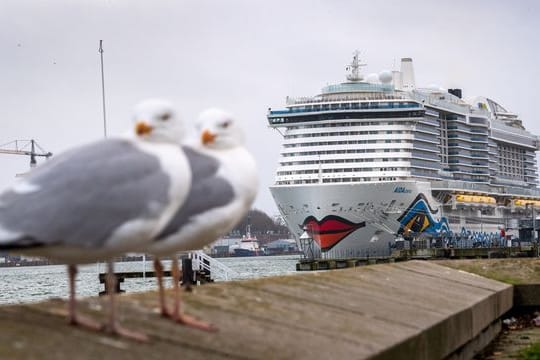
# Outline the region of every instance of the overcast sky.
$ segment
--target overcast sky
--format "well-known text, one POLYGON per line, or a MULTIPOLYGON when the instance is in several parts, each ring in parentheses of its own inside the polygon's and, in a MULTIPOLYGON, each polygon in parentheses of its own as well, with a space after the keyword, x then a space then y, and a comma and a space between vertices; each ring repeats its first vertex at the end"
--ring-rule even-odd
MULTIPOLYGON (((413 57, 417 86, 436 84, 445 88, 462 87, 465 98, 484 94, 520 115, 529 131, 540 134, 537 86, 540 82, 538 37, 540 33, 540 2, 530 1, 335 1, 203 1, 137 1, 133 0, 51 1, 1 0, 0 5, 0 87, 1 119, 0 145, 16 139, 36 139, 43 148, 54 153, 103 137, 99 40, 104 39, 108 130, 109 134, 121 134, 128 128, 133 105, 147 97, 163 97, 173 101, 184 119, 195 119, 204 108, 217 106, 227 109, 243 122, 247 135, 247 145, 258 161, 262 183, 254 206, 275 215, 277 211, 267 187, 272 184, 280 150, 280 135, 267 127, 266 109, 282 107, 286 96, 316 95, 324 85, 342 81, 353 51, 358 48, 366 64, 365 74, 398 66, 401 57, 413 57)), ((28 170, 29 158, 0 154, 0 188, 12 183, 16 174, 28 170)))

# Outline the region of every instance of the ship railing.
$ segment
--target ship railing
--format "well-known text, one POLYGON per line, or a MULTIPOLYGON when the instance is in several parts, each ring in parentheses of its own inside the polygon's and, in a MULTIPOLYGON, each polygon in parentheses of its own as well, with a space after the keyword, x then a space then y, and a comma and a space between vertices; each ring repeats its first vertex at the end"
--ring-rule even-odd
POLYGON ((520 135, 524 136, 528 138, 535 138, 535 136, 528 131, 524 129, 519 129, 519 128, 508 125, 503 120, 495 119, 494 118, 491 123, 492 128, 494 129, 513 132, 520 135))
POLYGON ((505 186, 497 185, 497 187, 481 184, 468 183, 468 182, 455 181, 449 180, 451 181, 436 181, 432 182, 432 189, 452 189, 467 190, 480 191, 490 193, 506 194, 513 195, 536 196, 540 196, 540 189, 528 189, 509 186, 505 186))
POLYGON ((387 248, 371 248, 359 249, 355 248, 337 249, 332 249, 325 252, 321 252, 318 248, 314 251, 314 255, 309 256, 304 253, 304 259, 315 260, 321 259, 326 260, 337 259, 335 260, 344 259, 352 259, 389 258, 391 255, 390 243, 387 248))
POLYGON ((193 269, 198 270, 206 271, 210 273, 212 279, 215 279, 217 274, 226 281, 239 276, 238 273, 221 262, 204 253, 204 252, 200 250, 198 251, 192 252, 188 255, 192 260, 192 265, 193 269))
POLYGON ((281 115, 293 115, 301 113, 337 112, 354 112, 370 110, 392 110, 415 109, 420 109, 420 104, 413 102, 391 102, 385 101, 383 102, 364 102, 361 106, 357 103, 352 102, 350 103, 334 104, 336 103, 330 104, 331 106, 324 105, 320 108, 310 107, 311 108, 299 107, 291 107, 286 110, 274 110, 270 109, 267 113, 268 117, 275 117, 281 115))
MULTIPOLYGON (((420 250, 429 249, 474 249, 485 250, 485 254, 498 251, 505 252, 508 256, 535 248, 536 244, 533 240, 527 239, 519 241, 518 238, 513 237, 509 239, 502 238, 499 231, 481 234, 475 233, 454 233, 437 236, 433 236, 419 237, 405 240, 403 237, 398 236, 394 240, 387 243, 387 247, 371 243, 365 248, 332 249, 322 253, 319 248, 315 248, 312 253, 307 254, 305 248, 303 260, 355 260, 359 259, 370 260, 386 259, 397 256, 400 257, 413 255, 422 257, 441 256, 434 252, 423 252, 420 250)), ((528 223, 531 228, 532 219, 528 223)), ((521 225, 528 225, 525 222, 521 225)))
POLYGON ((433 106, 449 109, 459 113, 468 113, 483 116, 488 116, 489 112, 485 110, 475 108, 469 104, 449 97, 445 96, 447 94, 424 94, 417 91, 412 92, 414 98, 418 100, 433 106))
POLYGON ((492 135, 491 133, 493 139, 502 139, 506 142, 522 145, 522 146, 535 147, 537 146, 536 142, 537 138, 534 135, 525 133, 526 134, 518 134, 516 133, 512 134, 508 132, 515 132, 513 128, 507 127, 512 130, 507 130, 494 127, 492 129, 492 135))
POLYGON ((371 95, 361 94, 351 96, 338 96, 340 95, 331 96, 331 98, 325 97, 326 98, 316 97, 286 97, 286 105, 291 105, 311 103, 322 103, 340 101, 348 101, 371 100, 403 100, 408 98, 403 96, 398 95, 384 94, 371 95))

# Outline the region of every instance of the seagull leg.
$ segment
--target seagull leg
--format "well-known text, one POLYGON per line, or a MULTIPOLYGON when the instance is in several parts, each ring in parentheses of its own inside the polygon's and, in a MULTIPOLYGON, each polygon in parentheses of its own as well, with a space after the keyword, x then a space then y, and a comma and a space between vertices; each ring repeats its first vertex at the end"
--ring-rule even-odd
POLYGON ((165 296, 163 282, 163 266, 159 258, 155 256, 154 263, 154 267, 156 274, 159 295, 160 307, 161 315, 165 317, 170 317, 170 313, 168 309, 167 308, 165 301, 165 296))
POLYGON ((72 264, 68 265, 69 287, 69 293, 70 291, 68 306, 68 323, 71 325, 84 327, 92 330, 97 331, 101 330, 102 326, 97 322, 89 318, 77 315, 76 308, 76 302, 75 279, 78 271, 76 265, 72 264))
POLYGON ((179 287, 180 279, 180 272, 178 262, 177 255, 174 255, 172 260, 171 269, 172 277, 173 281, 174 297, 174 302, 173 313, 172 318, 176 320, 179 319, 181 308, 181 304, 180 285, 179 287))
POLYGON ((213 332, 218 331, 218 328, 211 324, 198 320, 191 316, 184 314, 182 308, 181 295, 179 283, 180 283, 180 273, 177 256, 175 255, 172 262, 172 272, 174 291, 174 307, 172 317, 172 319, 178 323, 191 327, 206 331, 213 332))
POLYGON ((116 285, 117 279, 114 273, 114 264, 111 259, 108 263, 108 272, 106 280, 107 284, 108 293, 110 301, 109 316, 108 323, 105 328, 106 331, 116 335, 134 340, 141 342, 147 342, 149 339, 145 334, 126 329, 120 326, 116 318, 116 285))

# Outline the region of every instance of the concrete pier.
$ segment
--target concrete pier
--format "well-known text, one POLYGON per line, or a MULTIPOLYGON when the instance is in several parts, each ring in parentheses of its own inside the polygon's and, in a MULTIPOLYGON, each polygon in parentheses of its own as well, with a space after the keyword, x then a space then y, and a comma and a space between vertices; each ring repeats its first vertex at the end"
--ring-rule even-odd
POLYGON ((465 259, 477 259, 538 257, 538 247, 530 246, 524 247, 507 247, 449 248, 424 248, 393 251, 391 255, 387 256, 382 256, 351 258, 337 258, 325 259, 321 258, 313 259, 306 258, 300 259, 296 266, 296 271, 311 271, 337 269, 367 265, 412 260, 465 259))
MULTIPOLYGON (((145 331, 151 338, 150 344, 142 344, 70 327, 64 322, 65 302, 60 300, 35 304, 0 307, 2 334, 0 338, 0 358, 21 359, 96 359, 167 359, 176 356, 186 359, 360 359, 436 359, 448 357, 466 358, 489 342, 500 326, 499 317, 512 307, 513 286, 422 260, 321 272, 308 272, 295 275, 206 285, 184 294, 187 312, 218 325, 219 333, 207 333, 181 326, 159 317, 156 292, 120 295, 122 322, 128 327, 145 331)), ((106 299, 91 298, 80 302, 83 313, 103 320, 106 299)))

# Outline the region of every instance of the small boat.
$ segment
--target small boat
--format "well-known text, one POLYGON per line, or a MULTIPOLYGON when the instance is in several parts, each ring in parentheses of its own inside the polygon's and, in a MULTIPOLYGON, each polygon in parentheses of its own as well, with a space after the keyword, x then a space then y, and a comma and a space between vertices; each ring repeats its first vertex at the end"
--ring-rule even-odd
POLYGON ((229 252, 234 256, 239 257, 253 256, 257 256, 264 255, 264 251, 259 247, 259 243, 256 237, 251 235, 251 226, 248 221, 246 231, 246 235, 243 235, 242 238, 238 244, 233 245, 229 248, 229 252))

